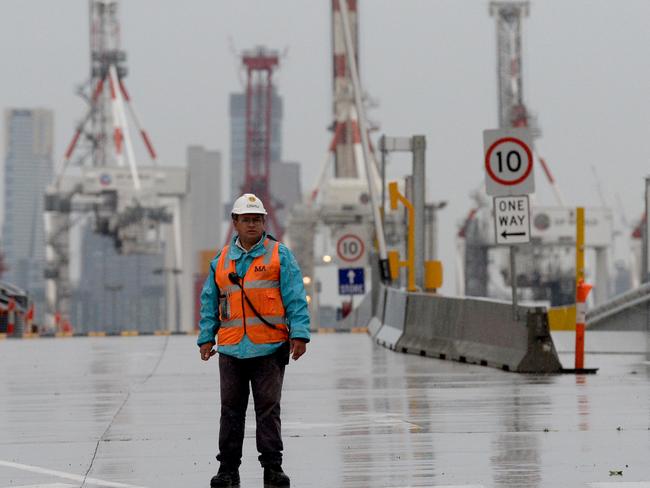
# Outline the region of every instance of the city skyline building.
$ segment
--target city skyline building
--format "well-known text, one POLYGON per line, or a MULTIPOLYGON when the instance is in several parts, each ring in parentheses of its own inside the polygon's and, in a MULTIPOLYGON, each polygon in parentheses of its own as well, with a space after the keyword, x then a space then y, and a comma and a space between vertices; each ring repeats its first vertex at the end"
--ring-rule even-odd
POLYGON ((45 290, 44 270, 45 260, 44 209, 44 192, 52 177, 53 169, 53 149, 54 115, 53 111, 45 108, 10 108, 5 110, 5 146, 3 175, 4 191, 3 205, 2 246, 7 270, 4 275, 4 279, 27 291, 35 305, 37 322, 42 319, 44 310, 45 290))
POLYGON ((191 209, 191 215, 186 218, 186 232, 192 234, 191 247, 186 256, 190 270, 193 283, 192 314, 195 325, 199 323, 200 295, 205 281, 209 272, 209 262, 216 254, 223 244, 223 236, 227 221, 221 211, 223 201, 221 152, 216 150, 208 150, 198 144, 187 147, 187 163, 189 175, 189 200, 187 208, 191 209))
POLYGON ((187 217, 188 229, 192 234, 191 263, 191 272, 195 275, 203 272, 200 265, 200 260, 197 256, 203 251, 211 249, 217 250, 222 243, 223 215, 214 209, 220 208, 223 201, 221 152, 217 150, 208 150, 199 145, 190 145, 187 149, 187 163, 189 178, 189 206, 192 210, 192 215, 187 217))

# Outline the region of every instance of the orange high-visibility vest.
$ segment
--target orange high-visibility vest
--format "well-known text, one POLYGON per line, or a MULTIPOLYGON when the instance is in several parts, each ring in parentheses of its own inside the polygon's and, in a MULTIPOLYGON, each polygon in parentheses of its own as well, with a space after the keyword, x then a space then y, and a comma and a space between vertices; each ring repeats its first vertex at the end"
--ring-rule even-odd
POLYGON ((254 313, 244 298, 242 290, 228 278, 229 273, 236 272, 235 262, 229 258, 229 245, 223 248, 215 270, 215 281, 219 291, 219 318, 221 323, 218 332, 218 345, 231 345, 238 344, 246 334, 253 343, 262 344, 288 341, 288 329, 286 323, 285 311, 280 290, 280 269, 279 244, 267 238, 264 242, 265 254, 254 258, 244 277, 240 281, 250 301, 261 316, 268 322, 274 325, 277 329, 265 325, 254 313))

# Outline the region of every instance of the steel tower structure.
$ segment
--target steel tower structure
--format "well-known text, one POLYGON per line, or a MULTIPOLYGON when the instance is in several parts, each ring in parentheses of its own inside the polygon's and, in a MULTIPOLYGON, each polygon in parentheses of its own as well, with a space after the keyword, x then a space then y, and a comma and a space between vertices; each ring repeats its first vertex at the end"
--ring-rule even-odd
POLYGON ((124 83, 126 54, 120 47, 120 25, 118 17, 119 0, 89 0, 90 50, 90 79, 86 88, 79 91, 88 104, 85 115, 77 125, 72 139, 65 152, 62 164, 56 169, 54 182, 47 190, 45 198, 46 268, 45 272, 48 326, 58 328, 69 316, 72 289, 69 273, 70 251, 69 232, 74 223, 70 213, 95 211, 95 231, 114 237, 117 248, 129 237, 133 243, 142 237, 142 232, 133 232, 134 227, 148 219, 150 226, 170 221, 170 215, 160 207, 153 208, 151 197, 144 208, 141 203, 145 201, 127 120, 127 110, 140 133, 153 165, 157 162, 156 154, 146 131, 142 128, 124 83), (127 184, 132 194, 127 205, 119 204, 120 195, 117 190, 109 190, 117 185, 110 173, 103 174, 99 185, 106 187, 106 191, 92 191, 84 189, 89 178, 67 177, 64 172, 71 163, 86 170, 92 169, 128 167, 128 177, 121 177, 121 193, 127 184))
POLYGON ((279 66, 279 58, 277 52, 260 47, 255 50, 243 52, 242 63, 247 73, 246 92, 246 114, 245 177, 241 193, 254 193, 264 202, 267 210, 270 225, 268 229, 275 238, 282 239, 284 230, 278 221, 275 210, 276 201, 270 194, 271 160, 272 105, 273 85, 272 77, 274 69, 279 66))
POLYGON ((356 0, 332 0, 331 29, 332 33, 331 37, 333 58, 332 65, 333 85, 333 97, 334 137, 332 143, 334 158, 334 178, 362 178, 358 154, 355 154, 355 143, 359 144, 360 137, 355 106, 353 85, 349 62, 345 44, 345 34, 340 1, 346 1, 351 39, 353 44, 354 55, 358 65, 358 5, 356 0))
MULTIPOLYGON (((529 123, 527 110, 524 103, 523 94, 522 61, 522 19, 529 15, 529 1, 492 1, 489 6, 490 15, 496 19, 497 80, 498 100, 498 128, 528 127, 529 123)), ((480 211, 489 207, 488 200, 483 197, 482 189, 473 193, 478 207, 471 209, 458 234, 459 253, 464 254, 463 276, 458 278, 464 281, 461 293, 472 296, 488 296, 488 253, 490 245, 486 237, 485 225, 482 221, 480 211)))
POLYGON ((522 60, 522 19, 529 15, 529 2, 508 2, 491 2, 490 7, 490 14, 496 18, 497 46, 497 70, 499 117, 499 128, 528 127, 528 116, 523 97, 522 60))

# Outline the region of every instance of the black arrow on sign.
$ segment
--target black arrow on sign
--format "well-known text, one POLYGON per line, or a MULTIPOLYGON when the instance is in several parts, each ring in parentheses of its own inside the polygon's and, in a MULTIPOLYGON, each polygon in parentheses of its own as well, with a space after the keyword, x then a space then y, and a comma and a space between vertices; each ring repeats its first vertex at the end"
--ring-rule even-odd
POLYGON ((502 237, 507 239, 508 236, 524 236, 527 234, 524 232, 513 232, 511 233, 507 232, 504 230, 501 234, 502 237))

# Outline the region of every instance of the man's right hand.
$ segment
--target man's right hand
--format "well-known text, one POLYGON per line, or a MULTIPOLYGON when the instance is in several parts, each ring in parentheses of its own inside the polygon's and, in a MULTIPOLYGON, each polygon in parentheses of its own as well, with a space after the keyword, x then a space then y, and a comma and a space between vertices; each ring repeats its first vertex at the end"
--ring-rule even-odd
POLYGON ((214 342, 207 342, 209 343, 205 343, 200 346, 200 355, 202 360, 207 361, 218 352, 212 348, 214 348, 215 344, 214 342))

